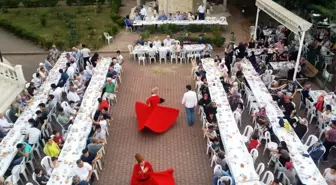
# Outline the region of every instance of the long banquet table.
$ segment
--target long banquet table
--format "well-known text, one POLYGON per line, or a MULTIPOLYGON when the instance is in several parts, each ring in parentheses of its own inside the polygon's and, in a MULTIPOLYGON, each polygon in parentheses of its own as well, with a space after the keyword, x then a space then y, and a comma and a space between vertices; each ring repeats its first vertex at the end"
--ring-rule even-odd
POLYGON ((280 141, 285 141, 287 144, 294 167, 299 178, 303 184, 310 185, 327 185, 326 181, 321 174, 319 170, 311 158, 312 157, 304 157, 303 154, 309 155, 305 149, 306 149, 303 144, 294 131, 292 127, 288 133, 284 128, 279 126, 279 117, 283 117, 281 110, 277 104, 275 104, 265 85, 260 84, 261 79, 258 74, 254 69, 251 63, 245 58, 242 62, 244 76, 249 84, 259 106, 260 107, 266 106, 267 115, 272 125, 272 128, 274 133, 280 141))
POLYGON ((38 109, 38 104, 47 102, 47 98, 51 89, 51 84, 53 83, 57 84, 60 77, 59 69, 65 69, 67 60, 65 56, 67 53, 63 53, 55 64, 55 66, 51 69, 47 78, 45 82, 43 82, 37 92, 33 97, 33 101, 25 107, 23 111, 15 123, 14 126, 0 143, 0 176, 3 176, 7 170, 14 158, 17 153, 16 147, 17 143, 22 142, 24 138, 23 131, 29 125, 28 122, 29 119, 35 117, 35 113, 38 109))
POLYGON ((197 25, 220 25, 227 26, 228 24, 226 20, 180 20, 182 21, 176 20, 148 20, 150 21, 142 20, 138 20, 133 22, 133 26, 152 25, 160 25, 167 24, 184 25, 188 25, 192 24, 197 25))
POLYGON ((217 111, 216 118, 217 116, 219 130, 224 147, 226 155, 226 160, 231 172, 232 176, 234 177, 237 184, 259 184, 259 176, 255 171, 253 159, 248 151, 243 138, 239 131, 239 129, 232 112, 230 105, 223 87, 221 82, 219 78, 221 74, 213 59, 207 58, 209 59, 202 59, 202 63, 205 70, 207 79, 209 86, 209 90, 212 101, 216 102, 217 106, 217 111))
POLYGON ((66 139, 65 143, 61 152, 58 158, 59 166, 53 170, 52 174, 49 181, 48 181, 47 185, 62 185, 71 184, 73 175, 75 175, 73 170, 76 165, 76 161, 79 159, 82 154, 82 150, 86 148, 87 140, 92 128, 92 124, 91 117, 93 112, 97 110, 98 104, 97 100, 101 95, 103 86, 105 82, 106 78, 106 74, 109 68, 111 62, 111 58, 102 58, 99 62, 94 70, 89 86, 88 86, 83 98, 82 104, 66 139))

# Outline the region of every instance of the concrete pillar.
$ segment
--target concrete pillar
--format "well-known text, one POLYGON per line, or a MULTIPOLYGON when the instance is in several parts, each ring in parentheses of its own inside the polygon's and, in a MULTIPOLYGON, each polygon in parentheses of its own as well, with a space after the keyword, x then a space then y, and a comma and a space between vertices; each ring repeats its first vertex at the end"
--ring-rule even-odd
POLYGON ((228 10, 227 9, 227 0, 223 0, 224 11, 228 10))
POLYGON ((168 0, 164 0, 164 12, 167 16, 168 12, 168 0))

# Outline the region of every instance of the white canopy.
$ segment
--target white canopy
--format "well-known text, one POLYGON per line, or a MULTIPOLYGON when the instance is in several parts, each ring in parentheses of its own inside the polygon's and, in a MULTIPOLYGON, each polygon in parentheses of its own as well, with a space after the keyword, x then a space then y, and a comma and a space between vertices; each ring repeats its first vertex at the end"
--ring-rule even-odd
POLYGON ((299 32, 304 32, 308 30, 309 30, 312 25, 311 23, 303 19, 285 8, 277 3, 272 1, 273 0, 256 0, 256 6, 283 25, 296 34, 299 34, 299 32))
POLYGON ((256 6, 258 7, 257 12, 255 26, 254 35, 254 39, 256 39, 257 28, 260 10, 264 11, 266 13, 273 18, 293 32, 301 37, 300 40, 300 44, 294 72, 293 81, 297 80, 296 79, 297 74, 301 55, 303 43, 304 41, 305 32, 309 30, 312 25, 311 23, 303 19, 285 8, 275 2, 271 0, 256 0, 256 6))

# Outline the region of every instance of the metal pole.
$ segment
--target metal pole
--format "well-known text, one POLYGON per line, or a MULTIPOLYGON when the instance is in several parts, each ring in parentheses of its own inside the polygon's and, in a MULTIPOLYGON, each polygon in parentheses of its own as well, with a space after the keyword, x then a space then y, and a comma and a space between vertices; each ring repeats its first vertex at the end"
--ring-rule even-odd
POLYGON ((305 32, 304 31, 300 33, 303 35, 301 35, 299 49, 297 59, 295 66, 295 69, 293 79, 293 83, 296 79, 297 73, 300 62, 301 55, 303 44, 304 39, 305 35, 305 32))
POLYGON ((3 64, 3 59, 1 51, 0 52, 0 60, 3 64))
POLYGON ((259 15, 260 9, 258 6, 257 12, 255 24, 254 32, 253 39, 256 40, 257 38, 257 30, 259 15))

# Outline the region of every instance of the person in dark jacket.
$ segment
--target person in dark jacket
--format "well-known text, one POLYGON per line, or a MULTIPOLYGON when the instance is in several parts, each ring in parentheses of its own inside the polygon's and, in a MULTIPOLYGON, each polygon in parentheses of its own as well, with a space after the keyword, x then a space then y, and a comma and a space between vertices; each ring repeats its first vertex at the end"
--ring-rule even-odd
POLYGON ((69 77, 67 73, 62 70, 64 69, 60 69, 59 72, 60 74, 61 72, 61 76, 57 85, 59 87, 63 87, 67 81, 69 77))
POLYGON ((210 106, 211 101, 208 94, 205 93, 203 96, 203 98, 198 101, 198 105, 202 106, 204 108, 208 106, 209 104, 210 106))

